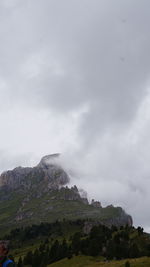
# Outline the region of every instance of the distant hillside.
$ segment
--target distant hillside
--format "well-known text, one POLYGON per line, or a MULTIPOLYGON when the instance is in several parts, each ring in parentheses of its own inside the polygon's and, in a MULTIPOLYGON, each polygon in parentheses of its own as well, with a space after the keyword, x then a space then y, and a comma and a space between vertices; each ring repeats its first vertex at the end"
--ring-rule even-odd
MULTIPOLYGON (((38 165, 32 168, 26 167, 28 168, 19 167, 2 173, 0 177, 0 227, 1 231, 7 231, 17 226, 15 225, 21 226, 41 223, 42 222, 52 222, 56 220, 70 219, 73 220, 81 218, 83 219, 90 218, 98 222, 104 223, 109 226, 113 224, 118 226, 127 224, 132 226, 132 218, 124 212, 121 207, 114 207, 111 205, 105 208, 102 208, 99 202, 94 201, 90 205, 87 199, 81 197, 77 187, 68 188, 68 184, 70 180, 69 176, 57 162, 57 158, 60 154, 54 154, 43 157, 38 165)), ((87 226, 87 228, 91 226, 87 226)))

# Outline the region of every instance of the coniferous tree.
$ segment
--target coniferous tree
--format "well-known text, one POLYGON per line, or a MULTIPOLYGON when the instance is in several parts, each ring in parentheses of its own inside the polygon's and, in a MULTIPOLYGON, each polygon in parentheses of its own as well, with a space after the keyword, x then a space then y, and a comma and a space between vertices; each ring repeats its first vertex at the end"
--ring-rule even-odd
POLYGON ((120 259, 127 258, 129 254, 128 246, 127 242, 121 241, 120 243, 116 244, 115 245, 115 252, 114 256, 118 259, 120 259))
POLYGON ((41 260, 40 267, 46 267, 49 262, 48 256, 47 252, 43 253, 41 256, 41 260))
POLYGON ((17 267, 23 267, 23 264, 22 257, 20 257, 18 262, 17 267))
POLYGON ((50 250, 50 262, 55 262, 55 261, 59 260, 60 256, 60 245, 58 240, 56 240, 52 246, 50 250))
POLYGON ((89 248, 89 255, 93 256, 97 256, 100 255, 101 250, 100 243, 98 243, 96 239, 92 239, 91 241, 90 239, 89 248))
POLYGON ((150 256, 150 242, 147 246, 146 250, 147 250, 146 256, 147 255, 149 258, 150 256))
POLYGON ((23 264, 26 265, 32 265, 33 261, 33 255, 32 251, 29 251, 24 258, 23 264))
POLYGON ((133 243, 135 244, 132 244, 130 248, 129 253, 130 258, 136 258, 140 256, 139 248, 138 248, 137 244, 133 243))
POLYGON ((68 253, 67 258, 70 259, 74 256, 73 255, 71 247, 68 248, 68 253))
POLYGON ((87 255, 88 255, 89 251, 88 246, 89 248, 89 239, 87 238, 82 240, 81 241, 81 245, 80 249, 82 254, 87 255))
POLYGON ((111 260, 115 258, 115 244, 111 239, 107 245, 106 252, 106 256, 108 260, 111 260))
POLYGON ((62 258, 63 258, 67 257, 68 253, 68 246, 65 238, 62 243, 61 248, 62 258))
POLYGON ((125 267, 130 267, 130 262, 128 260, 125 264, 125 267))
POLYGON ((42 255, 38 249, 36 249, 33 255, 32 266, 33 267, 35 267, 40 266, 42 259, 42 255))
POLYGON ((142 235, 143 234, 143 230, 145 230, 141 227, 138 227, 137 230, 139 235, 142 235))
POLYGON ((78 232, 74 234, 72 240, 72 250, 75 255, 79 255, 78 254, 80 250, 81 235, 82 234, 78 232))

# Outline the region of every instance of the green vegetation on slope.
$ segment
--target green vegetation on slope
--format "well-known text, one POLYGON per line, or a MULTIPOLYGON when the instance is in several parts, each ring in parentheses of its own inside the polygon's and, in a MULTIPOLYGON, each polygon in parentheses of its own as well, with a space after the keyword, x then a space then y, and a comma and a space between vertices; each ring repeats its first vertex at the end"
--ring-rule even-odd
POLYGON ((3 196, 0 195, 1 198, 0 203, 0 233, 6 231, 10 230, 16 227, 16 223, 20 227, 35 224, 39 224, 42 222, 53 222, 57 220, 61 220, 66 219, 70 220, 85 219, 91 218, 107 225, 117 224, 117 226, 128 223, 128 216, 123 212, 122 208, 118 207, 109 206, 105 208, 101 208, 95 207, 84 202, 79 195, 79 194, 74 192, 73 189, 65 188, 64 187, 59 190, 51 190, 47 192, 43 193, 39 192, 37 187, 30 189, 27 196, 23 191, 16 191, 8 193, 8 199, 3 199, 3 196))
POLYGON ((150 256, 150 237, 148 234, 144 233, 141 227, 136 228, 127 226, 118 228, 114 226, 110 228, 103 225, 94 225, 89 233, 84 232, 85 227, 85 223, 91 225, 91 221, 78 220, 76 221, 68 221, 64 220, 63 222, 57 221, 54 223, 43 223, 39 225, 34 225, 23 228, 12 230, 9 235, 1 237, 12 241, 13 254, 17 261, 23 261, 23 266, 31 265, 33 267, 37 267, 37 261, 39 267, 45 267, 51 263, 57 262, 63 259, 65 260, 61 262, 68 262, 66 258, 70 259, 70 263, 78 254, 87 261, 91 260, 95 262, 104 263, 104 259, 111 262, 114 259, 120 260, 129 258, 131 259, 146 256, 150 256))
MULTIPOLYGON (((99 258, 97 258, 86 256, 80 255, 82 256, 76 256, 70 259, 64 259, 58 262, 57 262, 47 266, 50 267, 125 267, 125 262, 126 264, 127 260, 113 261, 108 262, 103 260, 99 258)), ((129 262, 131 267, 149 267, 150 265, 150 258, 146 257, 141 257, 143 258, 132 259, 128 259, 129 262)))

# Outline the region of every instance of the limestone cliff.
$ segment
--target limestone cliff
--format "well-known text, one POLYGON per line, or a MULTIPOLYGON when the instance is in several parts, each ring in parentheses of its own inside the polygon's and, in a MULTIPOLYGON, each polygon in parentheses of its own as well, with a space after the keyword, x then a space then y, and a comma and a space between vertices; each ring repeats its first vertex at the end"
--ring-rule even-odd
POLYGON ((114 225, 118 226, 127 224, 132 225, 132 218, 123 211, 122 208, 110 206, 103 208, 100 202, 92 200, 92 204, 89 204, 88 199, 84 196, 80 192, 76 186, 69 188, 68 186, 70 179, 66 172, 58 163, 57 158, 60 154, 52 154, 54 155, 49 155, 42 158, 38 165, 32 168, 30 167, 22 168, 24 167, 18 167, 12 170, 7 171, 1 174, 0 179, 0 230, 6 229, 10 229, 17 225, 22 226, 32 224, 37 224, 43 222, 51 222, 57 220, 70 219, 68 220, 83 219, 89 219, 103 223, 109 226, 114 225))
POLYGON ((65 171, 57 164, 55 160, 59 155, 60 154, 54 154, 43 157, 38 165, 32 168, 26 167, 18 167, 12 170, 7 171, 1 174, 0 179, 0 189, 4 188, 10 190, 14 190, 18 189, 23 190, 30 189, 30 188, 40 184, 41 187, 47 189, 57 189, 62 186, 66 185, 69 181, 69 177, 65 171))

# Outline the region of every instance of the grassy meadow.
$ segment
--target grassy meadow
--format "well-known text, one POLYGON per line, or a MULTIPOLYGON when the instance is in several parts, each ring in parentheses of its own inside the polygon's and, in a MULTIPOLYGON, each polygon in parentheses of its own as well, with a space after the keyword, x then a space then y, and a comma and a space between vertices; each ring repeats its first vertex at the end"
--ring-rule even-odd
MULTIPOLYGON (((70 259, 64 259, 58 262, 48 265, 50 267, 87 267, 85 266, 92 267, 124 267, 127 260, 115 261, 105 262, 100 258, 96 258, 85 256, 77 256, 70 259)), ((130 265, 132 267, 150 267, 150 257, 141 257, 143 258, 133 259, 129 259, 130 265)))

